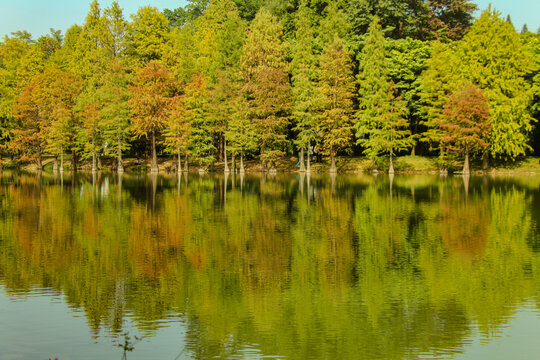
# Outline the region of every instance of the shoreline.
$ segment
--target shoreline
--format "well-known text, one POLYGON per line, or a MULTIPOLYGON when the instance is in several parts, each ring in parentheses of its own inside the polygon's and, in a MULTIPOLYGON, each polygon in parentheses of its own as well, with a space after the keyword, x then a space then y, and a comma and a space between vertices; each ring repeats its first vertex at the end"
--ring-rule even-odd
MULTIPOLYGON (((481 169, 481 164, 471 163, 471 175, 509 175, 513 174, 534 175, 540 175, 540 157, 534 157, 530 156, 522 159, 492 166, 486 171, 481 169)), ((395 158, 394 163, 395 174, 413 175, 418 174, 426 174, 439 175, 440 171, 437 163, 438 158, 415 155, 395 158)), ((374 169, 372 163, 364 157, 337 157, 336 162, 339 174, 372 174, 374 169)), ((125 173, 150 173, 148 163, 144 161, 139 161, 135 158, 125 158, 123 164, 125 173)), ((295 167, 298 161, 296 157, 282 158, 276 164, 276 171, 280 174, 300 174, 299 169, 295 167)), ((31 163, 19 163, 15 161, 3 159, 0 170, 19 170, 33 172, 37 171, 35 164, 31 163)), ((176 161, 170 158, 158 158, 158 165, 159 173, 176 173, 176 161)), ((246 174, 263 173, 261 162, 257 160, 244 160, 246 174)), ((328 174, 330 166, 329 161, 311 163, 311 174, 328 174)), ((205 173, 224 173, 224 162, 216 162, 205 171, 205 173)), ((116 172, 110 159, 104 159, 99 172, 116 172)), ((52 172, 53 157, 44 159, 42 172, 52 172)), ((91 162, 81 162, 76 171, 91 172, 91 162)), ((453 166, 448 171, 448 175, 461 175, 461 167, 453 166)), ((199 165, 190 163, 188 173, 199 173, 199 165)), ((71 172, 70 160, 64 160, 64 171, 71 172)), ((388 174, 387 169, 379 170, 377 174, 388 174)), ((230 174, 233 173, 232 166, 229 161, 230 174)))

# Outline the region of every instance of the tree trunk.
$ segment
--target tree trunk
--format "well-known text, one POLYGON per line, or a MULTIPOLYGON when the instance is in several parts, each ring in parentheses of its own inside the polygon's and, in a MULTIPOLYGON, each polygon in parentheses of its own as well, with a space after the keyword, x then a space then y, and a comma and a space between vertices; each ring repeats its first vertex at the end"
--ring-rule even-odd
POLYGON ((392 175, 395 173, 394 171, 393 158, 392 151, 391 149, 390 156, 390 162, 389 169, 388 173, 392 175))
POLYGON ((63 147, 61 147, 60 154, 60 172, 63 172, 64 171, 63 158, 63 147))
POLYGON ((122 161, 122 153, 120 143, 118 145, 117 166, 117 172, 120 174, 124 172, 124 169, 122 161))
POLYGON ((233 151, 232 156, 232 164, 231 162, 232 168, 232 173, 235 174, 236 172, 236 165, 235 158, 235 154, 233 151))
POLYGON ((245 172, 244 164, 243 159, 243 152, 241 152, 240 157, 240 168, 239 170, 240 174, 244 174, 245 172))
POLYGON ((270 173, 274 175, 278 172, 277 171, 276 165, 274 160, 273 159, 270 163, 270 167, 269 172, 270 173))
POLYGON ((311 172, 311 157, 309 153, 308 152, 307 159, 307 165, 306 172, 309 173, 311 172))
POLYGON ((264 149, 261 145, 260 151, 261 165, 262 166, 261 170, 262 172, 266 172, 266 161, 264 159, 264 149))
POLYGON ((223 160, 223 156, 225 150, 226 152, 224 145, 225 145, 225 141, 224 137, 222 133, 219 134, 218 149, 218 161, 222 161, 223 160))
POLYGON ((489 167, 489 155, 486 151, 483 155, 482 168, 483 171, 488 171, 489 167))
POLYGON ((466 150, 464 163, 463 170, 463 175, 470 175, 469 157, 469 152, 468 147, 466 150))
POLYGON ((177 166, 177 172, 180 173, 182 172, 182 166, 181 162, 182 162, 180 150, 178 150, 177 154, 178 158, 177 163, 178 161, 177 166))
POLYGON ((152 132, 152 152, 151 169, 151 173, 158 173, 157 157, 155 141, 155 132, 152 132))
POLYGON ((224 140, 223 143, 223 149, 224 167, 224 172, 226 173, 230 173, 230 170, 228 164, 227 153, 226 144, 226 140, 224 140))
POLYGON ((95 137, 93 133, 92 135, 92 172, 96 172, 97 171, 96 162, 95 145, 95 137))
POLYGON ((77 163, 76 154, 75 150, 72 150, 72 172, 73 172, 77 171, 77 163))
MULTIPOLYGON (((299 159, 300 165, 299 171, 302 173, 305 173, 306 171, 304 160, 304 149, 302 146, 300 153, 299 159)), ((309 155, 308 156, 309 158, 309 155)))
POLYGON ((186 172, 190 171, 189 170, 188 157, 187 153, 185 156, 185 162, 183 171, 186 172))
POLYGON ((335 161, 335 154, 332 150, 331 152, 331 160, 330 173, 337 173, 337 169, 335 161))

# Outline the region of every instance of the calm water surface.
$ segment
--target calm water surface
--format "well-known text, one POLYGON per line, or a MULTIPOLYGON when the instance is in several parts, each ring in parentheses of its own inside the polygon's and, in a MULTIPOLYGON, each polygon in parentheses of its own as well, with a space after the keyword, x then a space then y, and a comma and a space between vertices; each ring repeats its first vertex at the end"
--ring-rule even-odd
POLYGON ((124 345, 129 345, 128 359, 435 359, 540 359, 540 177, 475 177, 401 176, 339 175, 333 179, 328 176, 185 176, 85 175, 17 174, 4 172, 0 177, 0 359, 122 359, 124 345))

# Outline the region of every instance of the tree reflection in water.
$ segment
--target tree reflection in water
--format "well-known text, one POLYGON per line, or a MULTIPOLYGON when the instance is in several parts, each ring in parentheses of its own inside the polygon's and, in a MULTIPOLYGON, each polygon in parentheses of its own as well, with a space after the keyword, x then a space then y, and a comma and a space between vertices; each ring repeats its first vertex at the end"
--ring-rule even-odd
POLYGON ((307 175, 270 177, 232 174, 225 178, 174 174, 170 176, 98 175, 59 176, 4 173, 0 181, 0 282, 10 294, 23 294, 39 287, 44 292, 63 292, 69 305, 84 310, 93 338, 105 330, 122 337, 127 319, 134 321, 143 336, 152 334, 170 319, 182 319, 187 328, 187 352, 192 358, 241 357, 246 347, 255 346, 261 354, 278 355, 293 359, 317 358, 400 359, 428 353, 449 354, 460 353, 475 324, 487 339, 498 333, 521 302, 540 294, 540 263, 536 214, 540 212, 538 178, 515 179, 471 178, 467 187, 461 177, 416 176, 374 177, 370 175, 329 176, 307 175))

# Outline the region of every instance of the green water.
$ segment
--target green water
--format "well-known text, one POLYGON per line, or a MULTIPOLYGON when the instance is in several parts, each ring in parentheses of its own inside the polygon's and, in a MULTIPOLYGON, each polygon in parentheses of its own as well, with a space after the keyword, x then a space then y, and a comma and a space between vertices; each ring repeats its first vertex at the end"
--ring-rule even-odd
POLYGON ((4 173, 0 177, 0 359, 122 359, 127 332, 132 351, 126 353, 128 359, 279 359, 540 359, 540 177, 475 177, 403 176, 339 175, 333 179, 326 175, 231 176, 170 176, 96 175, 61 176, 4 173))

